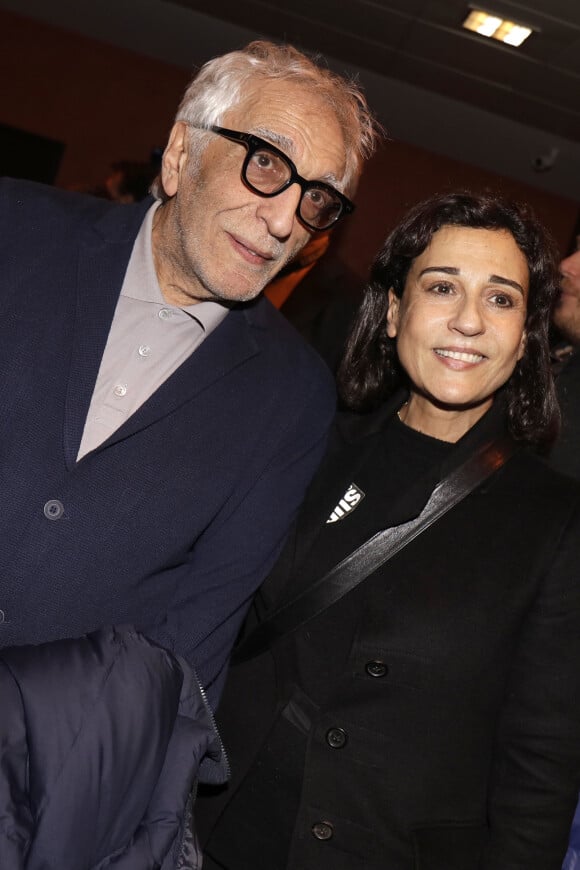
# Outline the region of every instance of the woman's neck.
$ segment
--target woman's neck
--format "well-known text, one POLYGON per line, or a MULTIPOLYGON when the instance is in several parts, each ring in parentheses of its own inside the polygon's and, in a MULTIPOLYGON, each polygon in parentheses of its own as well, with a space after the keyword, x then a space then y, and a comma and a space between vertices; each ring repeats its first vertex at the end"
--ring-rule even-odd
POLYGON ((426 397, 412 392, 409 399, 398 411, 398 416, 401 422, 413 429, 421 433, 437 439, 454 443, 460 440, 481 418, 493 404, 493 397, 481 404, 467 408, 455 408, 439 406, 426 397))

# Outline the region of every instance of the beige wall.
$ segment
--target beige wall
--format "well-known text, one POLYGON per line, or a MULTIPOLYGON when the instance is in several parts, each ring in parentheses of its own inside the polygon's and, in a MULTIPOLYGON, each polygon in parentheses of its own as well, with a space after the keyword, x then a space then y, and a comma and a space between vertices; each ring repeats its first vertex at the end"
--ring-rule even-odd
MULTIPOLYGON (((93 185, 104 180, 111 162, 120 159, 147 160, 152 147, 164 144, 178 102, 189 78, 188 71, 0 10, 0 79, 3 83, 0 101, 0 122, 67 143, 57 182, 58 186, 93 185)), ((338 233, 335 242, 346 262, 363 276, 386 233, 410 204, 434 192, 466 187, 477 190, 489 188, 529 201, 553 232, 563 252, 567 249, 579 210, 576 203, 400 142, 388 142, 372 160, 360 184, 356 213, 338 233)), ((205 58, 192 58, 192 69, 205 58)))

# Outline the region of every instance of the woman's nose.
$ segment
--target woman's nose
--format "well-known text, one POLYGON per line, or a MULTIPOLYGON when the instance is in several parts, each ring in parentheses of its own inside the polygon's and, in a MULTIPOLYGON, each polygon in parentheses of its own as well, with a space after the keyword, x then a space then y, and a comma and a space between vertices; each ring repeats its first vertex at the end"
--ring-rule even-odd
POLYGON ((468 335, 475 335, 484 331, 484 319, 478 299, 471 298, 467 295, 458 300, 457 305, 449 322, 450 328, 463 334, 468 335))

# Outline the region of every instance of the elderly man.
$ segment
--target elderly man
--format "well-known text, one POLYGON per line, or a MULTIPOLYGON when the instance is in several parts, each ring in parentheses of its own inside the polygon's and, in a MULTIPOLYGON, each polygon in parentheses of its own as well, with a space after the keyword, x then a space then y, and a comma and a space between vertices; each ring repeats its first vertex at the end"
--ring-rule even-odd
POLYGON ((127 207, 9 179, 0 184, 1 241, 1 468, 3 499, 0 553, 0 647, 16 646, 78 636, 109 624, 130 623, 150 639, 192 663, 212 702, 216 702, 230 651, 250 597, 271 566, 321 454, 334 406, 334 391, 327 369, 260 294, 263 287, 316 233, 330 228, 352 211, 351 197, 365 157, 372 151, 376 128, 359 89, 290 47, 259 42, 206 63, 186 91, 164 154, 155 199, 127 207))
POLYGON ((564 338, 564 343, 555 350, 556 359, 555 368, 557 375, 556 383, 562 414, 562 431, 550 455, 550 461, 552 465, 565 473, 580 479, 580 354, 578 350, 580 346, 580 235, 576 240, 576 251, 561 261, 560 265, 561 279, 561 293, 553 315, 554 323, 564 338))
POLYGON ((199 866, 187 834, 187 798, 202 758, 219 766, 207 778, 223 780, 227 766, 192 664, 211 701, 217 700, 229 653, 250 597, 271 566, 321 454, 334 408, 334 388, 324 364, 260 294, 264 286, 316 233, 331 228, 348 213, 364 157, 372 151, 375 129, 360 90, 289 47, 257 42, 206 64, 187 90, 168 141, 154 200, 125 206, 8 179, 1 183, 0 455, 3 501, 0 524, 0 866, 70 870, 112 862, 129 870, 199 866))

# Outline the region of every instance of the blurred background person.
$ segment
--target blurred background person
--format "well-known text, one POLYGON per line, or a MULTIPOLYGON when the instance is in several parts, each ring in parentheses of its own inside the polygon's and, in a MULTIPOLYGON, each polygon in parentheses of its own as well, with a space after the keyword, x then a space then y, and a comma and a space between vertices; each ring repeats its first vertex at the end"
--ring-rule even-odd
POLYGON ((562 414, 562 427, 560 435, 550 454, 550 461, 553 466, 563 472, 580 479, 580 355, 578 351, 580 344, 580 235, 576 237, 575 250, 560 262, 561 288, 553 313, 553 321, 563 340, 553 351, 557 392, 562 414))
POLYGON ((130 203, 142 201, 148 194, 151 186, 159 171, 159 163, 151 162, 142 162, 126 160, 120 160, 111 164, 111 170, 105 181, 104 186, 107 197, 111 200, 122 203, 130 203))
POLYGON ((265 295, 295 327, 300 333, 319 353, 334 373, 342 356, 352 321, 361 299, 363 282, 340 258, 340 248, 331 244, 331 233, 316 233, 296 258, 289 263, 264 290, 265 295))

